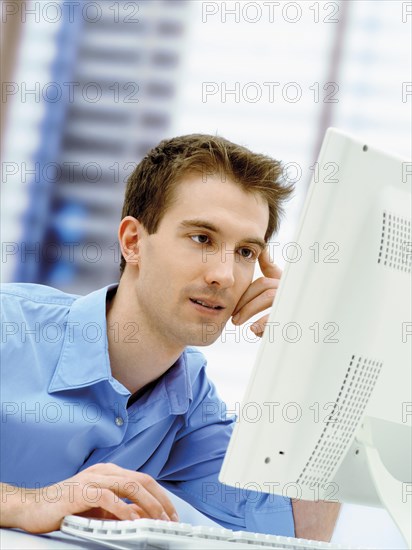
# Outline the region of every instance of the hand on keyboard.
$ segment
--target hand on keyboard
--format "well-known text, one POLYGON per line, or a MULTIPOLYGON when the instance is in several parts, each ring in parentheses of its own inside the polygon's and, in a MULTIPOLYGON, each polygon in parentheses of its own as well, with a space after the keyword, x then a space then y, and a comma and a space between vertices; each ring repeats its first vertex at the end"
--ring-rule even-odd
POLYGON ((6 486, 8 498, 2 514, 1 525, 5 527, 17 527, 33 533, 44 533, 58 529, 65 515, 87 512, 94 510, 93 514, 108 514, 122 520, 142 518, 152 518, 177 521, 178 517, 175 508, 162 487, 149 475, 125 469, 113 464, 106 463, 92 466, 68 479, 41 489, 21 489, 11 486, 6 486), (122 499, 127 499, 132 502, 128 503, 122 499))

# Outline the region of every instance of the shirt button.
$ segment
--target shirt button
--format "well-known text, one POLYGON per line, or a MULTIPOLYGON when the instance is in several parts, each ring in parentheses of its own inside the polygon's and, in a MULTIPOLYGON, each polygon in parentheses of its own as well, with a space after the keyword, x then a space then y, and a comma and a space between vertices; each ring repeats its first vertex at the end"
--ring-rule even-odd
POLYGON ((115 424, 119 427, 121 427, 124 423, 124 419, 123 421, 122 417, 116 417, 115 420, 115 424))

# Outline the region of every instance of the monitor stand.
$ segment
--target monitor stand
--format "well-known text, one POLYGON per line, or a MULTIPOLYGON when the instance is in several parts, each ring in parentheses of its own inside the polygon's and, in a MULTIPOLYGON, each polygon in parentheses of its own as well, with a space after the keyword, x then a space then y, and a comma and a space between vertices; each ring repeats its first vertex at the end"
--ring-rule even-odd
POLYGON ((412 492, 412 483, 403 483, 394 477, 386 468, 374 443, 373 436, 373 431, 371 426, 370 419, 366 416, 356 438, 358 443, 362 445, 365 453, 367 468, 382 504, 386 509, 399 529, 406 543, 409 550, 412 550, 412 492), (406 491, 407 486, 409 486, 410 492, 406 491))

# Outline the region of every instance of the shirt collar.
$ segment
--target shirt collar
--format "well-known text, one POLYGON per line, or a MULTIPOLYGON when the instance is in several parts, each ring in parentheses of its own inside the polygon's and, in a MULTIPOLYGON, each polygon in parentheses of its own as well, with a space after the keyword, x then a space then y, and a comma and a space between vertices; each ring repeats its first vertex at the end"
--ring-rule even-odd
POLYGON ((161 379, 162 389, 166 394, 169 407, 169 412, 172 414, 182 414, 186 412, 193 397, 191 382, 189 374, 189 368, 186 351, 185 350, 172 367, 161 379))
POLYGON ((84 387, 111 378, 106 325, 106 296, 108 291, 118 285, 110 285, 84 296, 77 298, 72 304, 68 313, 65 336, 60 357, 53 377, 48 390, 50 392, 84 387))
MULTIPOLYGON (((108 347, 106 319, 106 297, 108 292, 116 288, 118 284, 112 284, 84 296, 78 297, 72 304, 68 315, 65 336, 61 353, 56 369, 48 389, 49 393, 60 391, 80 388, 96 384, 104 380, 109 381, 118 393, 129 396, 130 392, 111 375, 108 347)), ((190 402, 193 398, 187 356, 185 350, 172 367, 159 380, 157 385, 168 402, 170 414, 181 414, 187 411, 190 402)))

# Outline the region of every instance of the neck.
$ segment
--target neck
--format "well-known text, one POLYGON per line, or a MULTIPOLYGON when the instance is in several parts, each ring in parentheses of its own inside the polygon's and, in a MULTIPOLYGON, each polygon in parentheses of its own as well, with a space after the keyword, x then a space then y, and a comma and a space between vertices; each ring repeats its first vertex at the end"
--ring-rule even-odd
POLYGON ((107 333, 109 348, 109 353, 112 375, 132 393, 134 393, 147 384, 158 378, 168 370, 175 362, 183 351, 184 347, 165 342, 161 335, 156 331, 156 327, 150 327, 150 320, 146 319, 139 305, 139 301, 134 287, 124 274, 120 281, 117 292, 106 306, 107 333))

